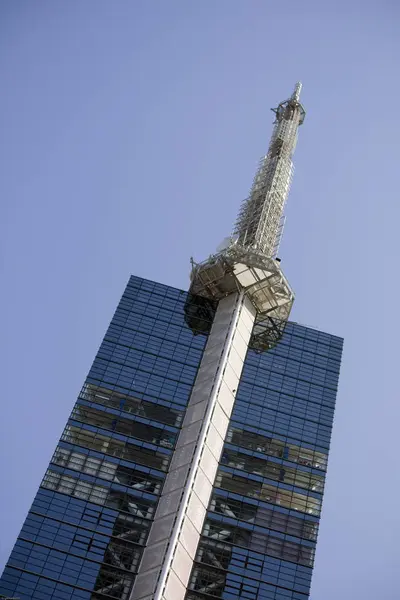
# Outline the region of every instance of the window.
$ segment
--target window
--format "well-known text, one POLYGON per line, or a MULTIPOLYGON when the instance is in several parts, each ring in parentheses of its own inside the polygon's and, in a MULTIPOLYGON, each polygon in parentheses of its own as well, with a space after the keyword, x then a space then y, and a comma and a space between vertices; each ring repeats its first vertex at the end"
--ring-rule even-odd
POLYGON ((110 462, 103 458, 99 458, 63 448, 58 446, 52 458, 53 463, 63 467, 79 471, 92 476, 119 483, 137 489, 145 490, 154 493, 160 493, 163 480, 128 467, 114 462, 110 462))
POLYGON ((154 512, 155 504, 153 500, 146 499, 132 495, 126 492, 94 484, 84 481, 49 470, 46 473, 41 485, 42 487, 56 491, 98 504, 129 513, 129 514, 143 518, 151 518, 154 512))
POLYGON ((92 425, 142 440, 153 444, 157 444, 163 447, 173 449, 176 439, 176 434, 166 429, 156 427, 132 420, 116 415, 77 404, 71 413, 71 418, 92 425))
POLYGON ((304 494, 304 495, 293 491, 285 490, 277 486, 259 482, 243 477, 219 470, 217 474, 215 486, 245 496, 258 499, 268 503, 303 512, 316 516, 320 515, 321 500, 315 498, 304 494))
POLYGON ((284 447, 285 447, 283 442, 255 433, 238 428, 232 425, 229 429, 226 441, 236 445, 256 451, 278 457, 283 457, 284 447))
POLYGON ((266 504, 261 503, 256 505, 250 504, 244 500, 242 501, 227 497, 214 494, 210 504, 209 510, 214 512, 231 518, 240 520, 298 537, 302 537, 311 540, 316 540, 318 528, 317 522, 299 518, 284 513, 278 512, 266 504))
POLYGON ((312 474, 311 472, 300 471, 280 463, 270 461, 253 456, 225 447, 221 459, 221 464, 235 469, 242 469, 247 472, 256 474, 266 478, 290 484, 299 487, 319 492, 323 492, 324 480, 322 476, 312 474))
POLYGON ((108 493, 108 489, 104 487, 81 481, 69 476, 64 475, 48 470, 42 482, 42 486, 48 489, 54 490, 62 493, 71 495, 85 500, 89 500, 97 504, 103 504, 104 506, 108 493))

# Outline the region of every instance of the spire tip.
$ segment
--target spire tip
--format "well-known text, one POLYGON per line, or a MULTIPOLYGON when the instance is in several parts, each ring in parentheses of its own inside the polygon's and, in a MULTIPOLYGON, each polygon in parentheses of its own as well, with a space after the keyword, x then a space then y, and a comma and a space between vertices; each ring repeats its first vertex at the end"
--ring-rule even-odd
POLYGON ((297 82, 294 89, 292 96, 292 99, 297 100, 295 101, 299 102, 301 90, 302 88, 302 84, 301 82, 297 82))

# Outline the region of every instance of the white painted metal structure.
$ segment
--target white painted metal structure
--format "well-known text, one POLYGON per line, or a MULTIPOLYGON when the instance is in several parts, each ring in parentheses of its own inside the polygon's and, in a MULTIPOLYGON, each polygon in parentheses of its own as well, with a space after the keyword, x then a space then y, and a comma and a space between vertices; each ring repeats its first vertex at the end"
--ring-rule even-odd
POLYGON ((234 232, 240 245, 257 251, 269 257, 276 256, 279 244, 283 213, 290 187, 293 171, 292 157, 296 146, 298 127, 304 122, 305 112, 299 101, 301 88, 301 83, 297 83, 291 97, 286 101, 279 104, 278 108, 274 109, 276 119, 269 147, 268 152, 261 160, 248 198, 243 203, 236 224, 234 232))
MULTIPOLYGON (((281 103, 275 111, 276 121, 268 153, 262 161, 249 197, 243 206, 236 225, 237 238, 233 239, 219 252, 203 263, 193 265, 190 291, 194 298, 200 296, 218 301, 218 305, 171 463, 169 469, 130 600, 184 600, 217 470, 246 355, 249 345, 261 351, 269 348, 277 342, 283 329, 275 326, 275 321, 285 324, 295 297, 274 256, 284 205, 288 194, 292 169, 291 157, 295 147, 298 126, 304 121, 304 110, 299 101, 301 84, 297 84, 290 99, 281 103), (272 321, 270 325, 257 332, 266 319, 272 321)), ((202 314, 190 297, 186 315, 188 323, 198 324, 202 314)))

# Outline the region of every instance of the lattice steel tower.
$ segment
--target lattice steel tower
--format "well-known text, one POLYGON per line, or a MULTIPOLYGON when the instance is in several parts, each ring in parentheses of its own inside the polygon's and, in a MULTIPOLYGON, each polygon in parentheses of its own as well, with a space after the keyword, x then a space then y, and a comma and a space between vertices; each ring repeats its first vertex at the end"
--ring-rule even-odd
POLYGON ((252 335, 251 346, 261 351, 272 347, 280 339, 294 300, 294 295, 280 267, 280 261, 276 256, 282 234, 284 221, 284 209, 290 187, 293 170, 292 156, 296 147, 298 128, 304 121, 305 111, 300 102, 301 83, 297 83, 291 97, 278 105, 274 111, 276 118, 268 152, 261 160, 249 196, 242 204, 236 223, 233 235, 228 241, 225 248, 201 264, 193 264, 190 290, 195 298, 187 306, 188 323, 192 318, 193 324, 200 325, 195 318, 201 316, 203 308, 199 306, 198 296, 218 300, 233 292, 244 291, 256 310, 256 327, 252 335))
POLYGON ((289 191, 293 171, 292 156, 296 147, 298 126, 304 122, 305 111, 299 102, 301 83, 297 83, 294 91, 290 99, 279 104, 278 109, 273 109, 276 115, 276 121, 267 155, 262 158, 259 169, 255 177, 249 198, 244 201, 237 220, 235 231, 238 243, 244 247, 253 249, 269 257, 275 256, 278 248, 284 208, 289 191))
POLYGON ((224 248, 201 264, 192 264, 190 295, 186 307, 186 321, 198 333, 203 321, 205 330, 210 320, 204 318, 211 300, 218 304, 183 423, 130 600, 183 600, 190 574, 200 536, 216 473, 248 347, 261 351, 268 350, 279 341, 292 306, 294 295, 280 267, 276 254, 280 239, 284 209, 289 190, 293 170, 292 157, 296 144, 298 128, 304 121, 305 111, 299 100, 301 84, 297 83, 291 97, 274 108, 276 119, 268 152, 261 162, 249 195, 242 205, 233 234, 224 248))

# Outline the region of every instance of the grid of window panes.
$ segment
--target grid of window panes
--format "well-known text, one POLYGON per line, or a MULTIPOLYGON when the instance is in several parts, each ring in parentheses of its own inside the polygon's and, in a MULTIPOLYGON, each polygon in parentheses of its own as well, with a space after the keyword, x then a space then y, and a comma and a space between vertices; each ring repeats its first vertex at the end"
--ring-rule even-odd
POLYGON ((309 592, 327 462, 342 350, 342 339, 289 322, 282 339, 274 349, 261 354, 249 350, 247 356, 210 504, 189 585, 187 600, 205 600, 215 598, 230 600, 307 600, 309 592))
POLYGON ((132 276, 129 282, 63 433, 0 581, 0 595, 27 600, 115 599, 128 600, 133 581, 161 490, 206 341, 206 335, 194 335, 184 321, 185 292, 132 276))

